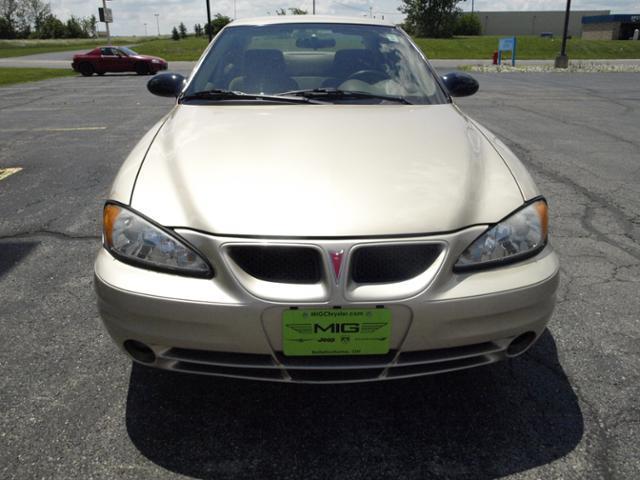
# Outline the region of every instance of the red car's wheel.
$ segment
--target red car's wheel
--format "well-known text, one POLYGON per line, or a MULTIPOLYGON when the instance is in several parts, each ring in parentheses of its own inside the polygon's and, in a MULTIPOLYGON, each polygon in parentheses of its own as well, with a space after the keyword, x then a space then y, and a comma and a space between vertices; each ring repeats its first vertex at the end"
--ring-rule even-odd
POLYGON ((149 66, 145 63, 140 62, 135 65, 135 70, 138 75, 147 75, 150 71, 149 66))
POLYGON ((94 72, 95 74, 95 70, 92 64, 86 62, 82 62, 78 67, 79 72, 84 76, 89 76, 93 75, 94 72))

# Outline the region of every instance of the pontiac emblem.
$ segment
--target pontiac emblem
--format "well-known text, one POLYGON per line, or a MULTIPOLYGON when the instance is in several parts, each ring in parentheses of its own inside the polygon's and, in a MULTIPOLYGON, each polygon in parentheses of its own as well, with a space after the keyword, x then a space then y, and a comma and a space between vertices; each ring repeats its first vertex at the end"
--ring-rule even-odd
POLYGON ((344 255, 344 250, 337 251, 333 251, 329 252, 332 264, 334 270, 335 276, 336 281, 338 281, 340 277, 342 263, 344 255))

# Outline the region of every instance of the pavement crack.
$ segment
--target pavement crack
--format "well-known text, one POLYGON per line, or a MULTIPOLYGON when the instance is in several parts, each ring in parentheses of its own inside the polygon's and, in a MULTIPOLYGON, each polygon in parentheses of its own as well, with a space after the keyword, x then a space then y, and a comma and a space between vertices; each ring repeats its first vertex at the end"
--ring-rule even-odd
POLYGON ((543 175, 545 175, 554 181, 568 186, 578 193, 588 199, 591 205, 585 205, 585 212, 580 219, 580 222, 585 231, 600 241, 608 244, 626 253, 635 259, 640 260, 640 246, 638 247, 625 244, 612 238, 598 229, 594 224, 595 209, 599 208, 610 212, 624 229, 623 236, 632 242, 637 245, 639 243, 632 236, 634 224, 625 214, 620 208, 607 201, 604 197, 589 190, 572 179, 566 176, 548 169, 535 160, 528 149, 519 144, 506 140, 505 142, 521 159, 525 159, 528 165, 536 169, 543 175))
POLYGON ((65 232, 50 230, 35 230, 33 231, 21 232, 13 234, 0 236, 0 241, 4 240, 23 239, 27 239, 33 237, 49 237, 66 241, 90 241, 101 240, 101 235, 90 235, 74 234, 65 232))

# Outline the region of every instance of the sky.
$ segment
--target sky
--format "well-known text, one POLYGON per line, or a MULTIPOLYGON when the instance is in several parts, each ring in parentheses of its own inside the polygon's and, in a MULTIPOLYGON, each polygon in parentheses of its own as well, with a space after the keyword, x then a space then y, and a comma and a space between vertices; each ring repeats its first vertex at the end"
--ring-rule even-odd
MULTIPOLYGON (((206 0, 107 0, 107 6, 113 10, 114 23, 110 26, 113 35, 152 35, 157 34, 159 22, 160 34, 168 35, 173 27, 183 21, 191 32, 195 23, 206 23, 206 0), (159 14, 157 24, 155 14, 159 14)), ((316 11, 320 14, 352 16, 368 16, 371 9, 374 16, 398 23, 403 20, 403 16, 398 10, 401 0, 316 0, 316 11)), ((242 18, 275 14, 276 9, 294 7, 302 8, 311 12, 312 0, 210 0, 212 14, 221 13, 232 18, 242 18)), ((486 11, 563 10, 566 5, 566 0, 475 0, 475 11, 486 11)), ((609 10, 613 13, 640 13, 640 0, 572 0, 572 10, 609 10)), ((67 19, 71 14, 82 17, 98 13, 98 7, 102 5, 102 0, 50 0, 53 13, 61 19, 67 19)), ((460 7, 466 11, 471 9, 471 0, 460 1, 460 7)), ((104 24, 99 24, 101 30, 104 30, 104 24)))

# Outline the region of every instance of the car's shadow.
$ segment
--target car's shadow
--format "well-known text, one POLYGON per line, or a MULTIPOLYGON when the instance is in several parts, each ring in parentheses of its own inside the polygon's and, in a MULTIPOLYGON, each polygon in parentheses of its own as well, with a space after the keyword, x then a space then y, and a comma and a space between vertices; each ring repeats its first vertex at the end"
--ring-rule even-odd
POLYGON ((38 246, 39 242, 27 241, 12 242, 2 241, 0 244, 0 278, 2 277, 14 268, 38 246))
POLYGON ((576 447, 583 434, 583 420, 577 399, 558 361, 554 340, 548 331, 530 352, 512 361, 468 371, 409 380, 347 385, 289 385, 230 380, 164 372, 135 365, 131 375, 126 417, 129 436, 141 453, 160 466, 182 474, 206 479, 271 478, 337 479, 342 478, 494 478, 546 464, 566 455, 576 447))

